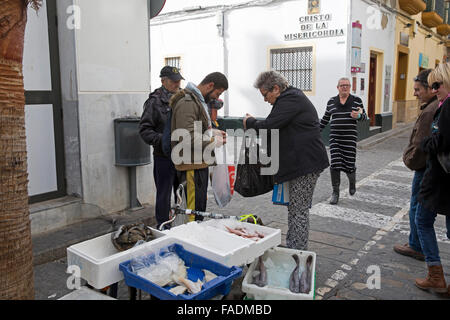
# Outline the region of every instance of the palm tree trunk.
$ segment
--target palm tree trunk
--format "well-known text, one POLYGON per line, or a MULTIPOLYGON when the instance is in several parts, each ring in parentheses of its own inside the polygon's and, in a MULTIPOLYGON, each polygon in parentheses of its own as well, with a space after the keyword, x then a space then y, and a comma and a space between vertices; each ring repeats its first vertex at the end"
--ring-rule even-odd
POLYGON ((28 185, 25 123, 24 108, 25 104, 22 65, 25 27, 27 20, 27 10, 28 0, 3 0, 0 9, 0 299, 34 299, 33 261, 27 185, 28 185))

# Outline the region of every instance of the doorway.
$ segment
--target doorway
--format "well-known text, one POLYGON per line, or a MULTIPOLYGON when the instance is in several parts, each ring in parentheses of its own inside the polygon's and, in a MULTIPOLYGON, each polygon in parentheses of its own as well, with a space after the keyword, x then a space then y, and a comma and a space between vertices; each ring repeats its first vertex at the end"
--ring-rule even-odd
POLYGON ((372 53, 370 57, 370 63, 369 84, 368 107, 368 115, 370 119, 370 126, 375 126, 375 112, 376 108, 377 76, 377 55, 372 53))
POLYGON ((406 99, 407 80, 408 58, 408 54, 407 54, 403 52, 399 52, 398 57, 397 79, 397 82, 395 100, 400 101, 405 101, 406 99))

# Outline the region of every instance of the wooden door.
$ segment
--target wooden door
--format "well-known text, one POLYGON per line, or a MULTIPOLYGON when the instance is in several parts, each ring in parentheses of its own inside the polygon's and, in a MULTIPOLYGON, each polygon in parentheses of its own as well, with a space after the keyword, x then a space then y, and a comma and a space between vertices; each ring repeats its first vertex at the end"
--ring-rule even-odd
POLYGON ((407 80, 408 78, 407 74, 408 68, 408 54, 401 52, 399 52, 398 60, 397 77, 397 82, 395 99, 398 101, 405 101, 406 99, 407 80))
POLYGON ((370 119, 370 125, 373 126, 375 125, 375 117, 376 101, 376 97, 377 69, 377 56, 375 55, 371 55, 370 62, 369 84, 369 89, 368 110, 368 115, 370 119))

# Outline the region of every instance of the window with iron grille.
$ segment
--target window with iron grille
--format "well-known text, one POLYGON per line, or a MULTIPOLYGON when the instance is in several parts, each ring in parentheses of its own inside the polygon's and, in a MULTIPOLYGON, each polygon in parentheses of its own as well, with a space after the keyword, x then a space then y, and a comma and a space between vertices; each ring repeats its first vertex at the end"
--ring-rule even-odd
POLYGON ((165 65, 168 66, 175 67, 181 70, 181 57, 166 57, 165 60, 165 65))
POLYGON ((299 47, 297 48, 286 48, 272 49, 270 50, 271 60, 271 69, 279 72, 288 80, 289 84, 303 91, 313 91, 313 47, 299 47))

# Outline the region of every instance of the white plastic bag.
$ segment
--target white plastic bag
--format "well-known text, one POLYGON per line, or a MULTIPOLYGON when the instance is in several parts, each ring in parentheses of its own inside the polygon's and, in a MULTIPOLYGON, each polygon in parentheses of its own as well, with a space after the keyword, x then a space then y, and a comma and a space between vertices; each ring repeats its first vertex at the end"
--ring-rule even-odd
POLYGON ((215 153, 218 164, 213 168, 212 179, 212 187, 214 195, 217 205, 221 208, 225 207, 231 200, 232 194, 230 183, 230 177, 229 173, 228 164, 222 159, 225 159, 225 155, 224 151, 226 150, 223 146, 215 149, 215 153))
POLYGON ((220 164, 213 168, 212 187, 217 205, 221 208, 225 207, 231 200, 232 195, 231 194, 229 175, 228 166, 225 164, 220 164))

